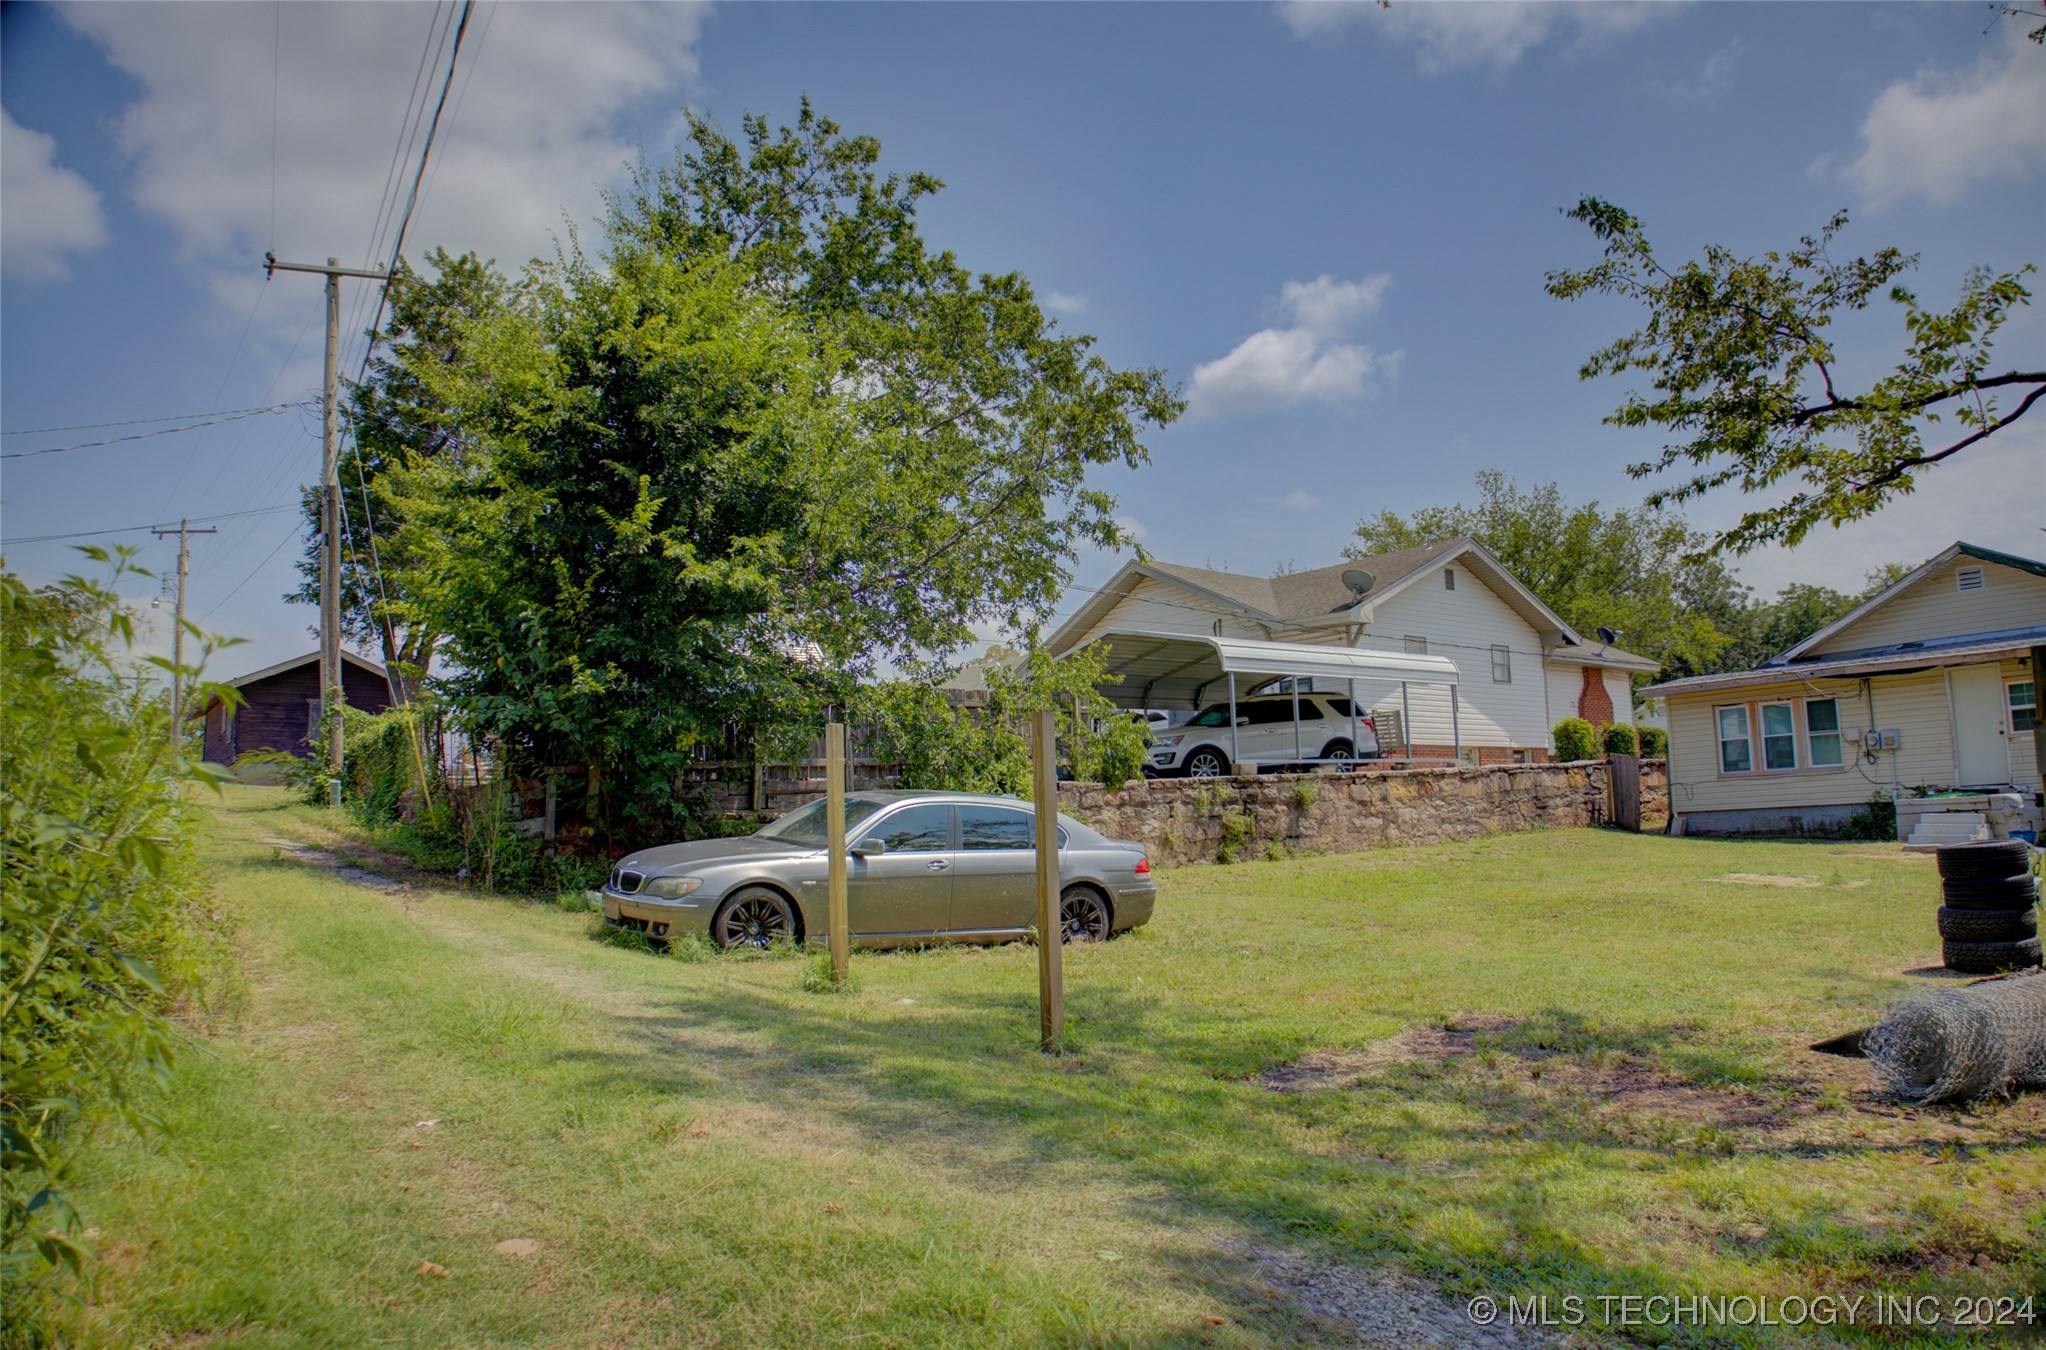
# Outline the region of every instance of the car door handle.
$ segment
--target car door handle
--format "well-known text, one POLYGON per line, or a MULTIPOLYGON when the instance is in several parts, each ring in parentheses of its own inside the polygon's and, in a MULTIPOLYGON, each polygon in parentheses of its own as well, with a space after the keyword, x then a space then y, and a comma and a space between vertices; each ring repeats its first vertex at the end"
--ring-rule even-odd
POLYGON ((951 865, 950 860, 940 859, 927 862, 927 869, 934 872, 941 872, 949 869, 951 865))

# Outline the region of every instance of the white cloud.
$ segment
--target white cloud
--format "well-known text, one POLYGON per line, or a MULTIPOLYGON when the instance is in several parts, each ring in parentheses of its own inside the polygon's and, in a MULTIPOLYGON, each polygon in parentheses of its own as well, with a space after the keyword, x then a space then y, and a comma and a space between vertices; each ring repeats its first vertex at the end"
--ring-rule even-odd
POLYGON ((1126 515, 1115 517, 1115 523, 1122 531, 1133 539, 1140 542, 1148 537, 1149 531, 1143 523, 1132 517, 1126 515))
MULTIPOLYGON (((80 5, 63 13, 143 88, 118 121, 119 140, 132 162, 131 190, 140 207, 171 225, 182 259, 201 273, 230 310, 242 310, 261 281, 260 254, 273 243, 281 259, 365 261, 429 22, 428 6, 333 4, 266 8, 232 5, 80 5), (273 184, 272 51, 279 53, 273 184)), ((565 217, 587 222, 600 211, 602 190, 638 152, 635 129, 617 126, 621 113, 650 95, 679 94, 694 78, 703 6, 493 5, 471 26, 423 203, 407 236, 406 253, 416 260, 434 243, 493 256, 510 269, 550 249, 565 217)))
POLYGON ((1356 282, 1343 282, 1327 273, 1310 282, 1287 282, 1282 289, 1281 306, 1295 318, 1297 325, 1319 335, 1340 335, 1379 309, 1391 278, 1389 273, 1377 273, 1356 282))
POLYGON ((1302 511, 1310 511, 1318 508, 1321 504, 1320 498, 1302 489, 1295 489, 1281 499, 1281 505, 1288 509, 1302 511))
POLYGON ((87 252, 104 245, 109 237, 102 213, 99 193, 78 173, 56 163, 54 138, 19 125, 11 115, 0 109, 0 268, 10 277, 31 281, 61 280, 69 274, 68 255, 87 252))
POLYGON ((1068 316, 1076 316, 1086 312, 1089 305, 1088 297, 1083 294, 1070 294, 1053 290, 1047 292, 1043 298, 1044 307, 1057 314, 1068 316))
POLYGON ((1673 90, 1679 97, 1696 101, 1707 101, 1723 95, 1732 85, 1734 71, 1745 50, 1746 43, 1738 36, 1712 54, 1704 63, 1697 80, 1674 85, 1673 90))
POLYGON ((1377 392, 1382 382, 1396 380, 1404 358, 1401 351, 1380 354, 1370 346, 1341 341, 1356 324, 1378 310, 1391 276, 1382 272, 1351 283, 1326 274, 1310 282, 1288 282, 1282 290, 1280 305, 1293 322, 1289 326, 1265 329, 1250 335, 1224 356, 1194 368, 1189 395, 1190 412, 1199 417, 1284 409, 1309 401, 1335 405, 1354 402, 1377 392))
MULTIPOLYGON (((2021 25, 2005 24, 2006 42, 1966 72, 1925 69, 1912 78, 1894 82, 1874 100, 1861 126, 1862 153, 1844 168, 1846 177, 1868 204, 1878 207, 1913 195, 1936 204, 1951 203, 1976 181, 2006 176, 2023 177, 2046 165, 2046 59, 2024 38, 2021 25)), ((1812 167, 1823 174, 1832 162, 1827 156, 1812 167)))
POLYGON ((1572 38, 1571 50, 1583 50, 1631 32, 1677 9, 1677 4, 1583 0, 1576 3, 1516 3, 1509 0, 1406 2, 1383 8, 1369 0, 1281 0, 1278 12, 1298 38, 1317 38, 1340 34, 1355 22, 1368 23, 1387 36, 1415 45, 1418 65, 1429 74, 1469 68, 1488 68, 1496 74, 1507 70, 1531 49, 1555 39, 1572 38))

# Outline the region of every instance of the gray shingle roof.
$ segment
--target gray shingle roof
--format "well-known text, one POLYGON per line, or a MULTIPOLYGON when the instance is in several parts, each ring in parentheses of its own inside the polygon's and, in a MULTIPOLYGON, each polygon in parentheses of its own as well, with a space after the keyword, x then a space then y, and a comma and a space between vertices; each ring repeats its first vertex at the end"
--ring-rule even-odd
POLYGON ((1327 567, 1264 578, 1154 561, 1147 564, 1153 569, 1272 618, 1298 622, 1331 615, 1348 608, 1355 598, 1342 580, 1343 572, 1357 567, 1370 571, 1376 579, 1374 592, 1383 591, 1467 542, 1461 538, 1450 538, 1415 548, 1341 562, 1327 567))

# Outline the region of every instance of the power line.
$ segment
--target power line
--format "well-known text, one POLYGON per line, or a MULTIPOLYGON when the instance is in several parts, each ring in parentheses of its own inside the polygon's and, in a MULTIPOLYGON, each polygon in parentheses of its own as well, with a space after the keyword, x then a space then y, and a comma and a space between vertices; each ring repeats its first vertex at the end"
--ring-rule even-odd
POLYGON ((194 431, 226 423, 284 411, 301 405, 293 404, 282 404, 246 410, 189 424, 97 440, 31 450, 5 452, 0 459, 12 459, 62 453, 135 441, 166 435, 194 431))
MULTIPOLYGON (((162 526, 166 523, 159 521, 137 526, 23 537, 14 537, 0 540, 0 546, 112 535, 147 532, 162 526)), ((188 518, 195 521, 212 521, 238 518, 254 515, 270 514, 280 511, 300 509, 296 504, 286 504, 235 512, 188 518)))
POLYGON ((297 404, 278 404, 259 407, 215 412, 155 416, 89 424, 77 424, 31 429, 0 430, 0 436, 35 435, 82 430, 88 430, 175 421, 188 421, 211 417, 238 417, 242 415, 274 411, 297 404))
POLYGON ((283 547, 299 536, 300 526, 295 522, 292 528, 264 558, 211 608, 196 621, 203 623, 227 603, 257 575, 261 572, 283 547))

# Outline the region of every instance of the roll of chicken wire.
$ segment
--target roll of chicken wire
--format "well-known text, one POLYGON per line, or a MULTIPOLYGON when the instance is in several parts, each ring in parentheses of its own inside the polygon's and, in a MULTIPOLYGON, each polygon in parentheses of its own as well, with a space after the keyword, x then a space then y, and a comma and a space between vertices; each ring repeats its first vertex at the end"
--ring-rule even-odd
POLYGON ((2046 1088, 2046 973, 2030 973, 1992 979, 1911 999, 1892 1009, 1863 1039, 1863 1050, 1882 1082, 1901 1099, 1920 1104, 1962 1101, 1993 1092, 2046 1088))

